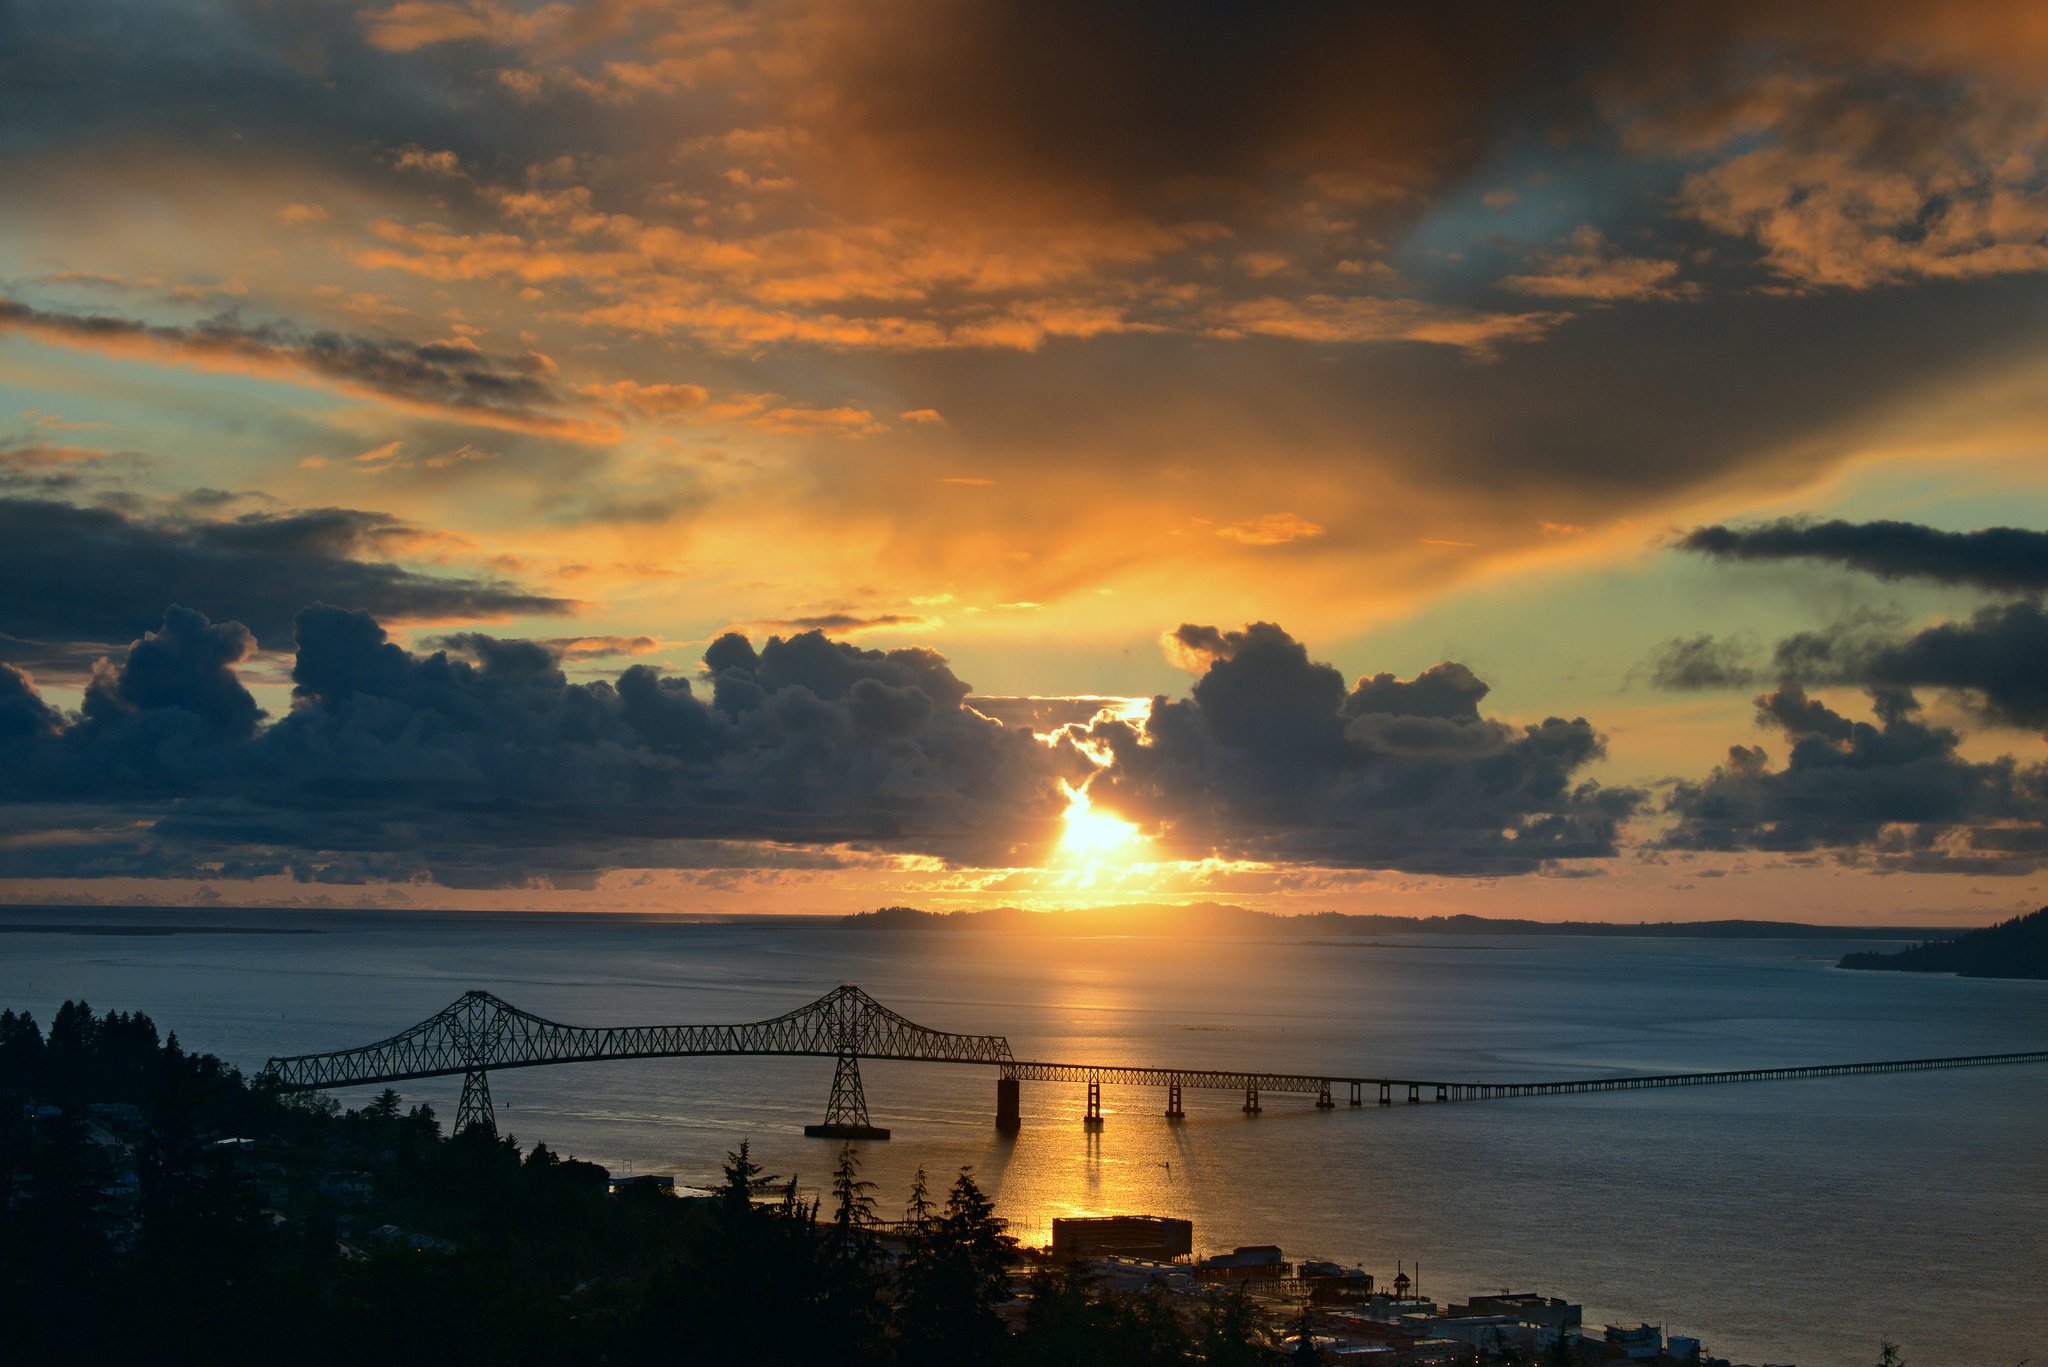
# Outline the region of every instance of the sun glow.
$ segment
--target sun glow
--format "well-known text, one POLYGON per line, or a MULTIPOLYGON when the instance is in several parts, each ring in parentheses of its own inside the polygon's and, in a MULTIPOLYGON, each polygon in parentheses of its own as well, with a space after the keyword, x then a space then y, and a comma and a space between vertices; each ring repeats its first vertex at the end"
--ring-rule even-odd
POLYGON ((1064 814, 1065 829, 1059 842, 1059 851, 1070 862, 1087 866, 1129 864, 1143 853, 1144 838, 1136 825, 1112 814, 1094 809, 1086 788, 1065 785, 1069 796, 1069 802, 1064 814))

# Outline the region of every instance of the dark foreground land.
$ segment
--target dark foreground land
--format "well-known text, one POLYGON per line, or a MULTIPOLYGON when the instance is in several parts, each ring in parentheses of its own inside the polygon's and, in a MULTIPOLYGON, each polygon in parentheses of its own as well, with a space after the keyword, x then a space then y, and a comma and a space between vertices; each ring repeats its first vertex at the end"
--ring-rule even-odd
POLYGON ((65 1004, 46 1037, 28 1015, 0 1012, 0 1330, 9 1364, 673 1364, 1146 1364, 1255 1364, 1282 1361, 1278 1334, 1239 1296, 1220 1294, 1192 1308, 1151 1294, 1106 1297, 1070 1273, 1040 1272, 1016 1295, 1018 1250, 966 1169, 942 1193, 918 1184, 901 1219, 884 1223, 848 1149, 821 1204, 758 1168, 741 1144, 714 1195, 687 1200, 645 1189, 609 1194, 605 1170, 472 1127, 447 1138, 432 1111, 387 1091, 357 1111, 319 1096, 285 1097, 159 1035, 149 1018, 65 1004))
POLYGON ((1895 953, 1850 953, 1838 962, 1844 969, 1947 973, 1970 977, 2048 979, 2048 907, 2030 914, 1948 940, 1921 943, 1895 953))
MULTIPOLYGON (((0 1010, 0 1360, 10 1365, 481 1364, 640 1364, 1045 1367, 1249 1367, 1326 1363, 1312 1310, 1270 1312, 1229 1286, 1108 1292, 1082 1272, 1018 1248, 966 1168, 940 1193, 920 1174, 899 1219, 884 1219, 850 1148, 842 1150, 822 1200, 762 1171, 742 1142, 710 1194, 680 1199, 648 1185, 612 1184, 604 1169, 471 1126, 448 1137, 431 1110, 387 1090, 356 1111, 319 1094, 282 1095, 208 1055, 189 1054, 145 1017, 65 1003, 46 1034, 28 1014, 0 1010)), ((1500 1340, 1484 1352, 1432 1338, 1391 1361, 1557 1367, 1624 1360, 1618 1346, 1559 1335, 1546 1348, 1500 1340)))

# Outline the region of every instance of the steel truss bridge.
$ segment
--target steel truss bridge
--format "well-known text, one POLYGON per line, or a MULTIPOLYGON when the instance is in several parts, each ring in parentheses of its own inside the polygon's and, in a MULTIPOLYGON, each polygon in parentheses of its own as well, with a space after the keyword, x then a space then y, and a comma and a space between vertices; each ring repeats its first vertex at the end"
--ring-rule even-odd
POLYGON ((889 1132, 870 1123, 859 1068, 860 1058, 984 1066, 997 1069, 996 1127, 1013 1132, 1021 1127, 1020 1084, 1025 1081, 1085 1084, 1087 1091, 1086 1126, 1100 1127, 1102 1086, 1145 1086, 1165 1089, 1167 1119, 1183 1119, 1183 1089, 1242 1092, 1244 1114, 1257 1115, 1263 1093, 1312 1095, 1317 1109, 1334 1109, 1340 1088, 1350 1106, 1511 1098, 1996 1065, 2048 1062, 2048 1051, 1517 1083, 1462 1082, 1271 1071, 1067 1063, 1017 1059, 1004 1036, 941 1032, 913 1023, 850 983, 782 1016, 749 1024, 592 1027, 559 1024, 520 1009, 487 992, 471 991, 430 1018, 384 1040, 351 1049, 270 1059, 259 1078, 281 1091, 301 1091, 461 1075, 464 1081, 454 1129, 496 1129, 487 1073, 504 1069, 617 1059, 757 1055, 831 1057, 836 1066, 824 1122, 805 1127, 806 1134, 843 1139, 887 1139, 889 1132))

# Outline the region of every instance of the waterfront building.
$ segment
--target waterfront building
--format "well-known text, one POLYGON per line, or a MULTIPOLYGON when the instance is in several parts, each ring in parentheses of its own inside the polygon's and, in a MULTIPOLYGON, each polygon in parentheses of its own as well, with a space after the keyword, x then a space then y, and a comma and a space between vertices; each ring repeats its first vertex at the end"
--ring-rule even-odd
POLYGON ((1169 1261, 1192 1255, 1192 1221, 1184 1219, 1146 1215, 1120 1215, 1096 1217, 1055 1217, 1052 1222, 1051 1256, 1062 1261, 1112 1256, 1169 1261))
POLYGON ((1662 1329, 1644 1323, 1633 1329, 1608 1324, 1604 1329, 1605 1341, 1609 1346, 1621 1349, 1625 1356, 1634 1360, 1651 1360, 1662 1356, 1664 1347, 1662 1329))

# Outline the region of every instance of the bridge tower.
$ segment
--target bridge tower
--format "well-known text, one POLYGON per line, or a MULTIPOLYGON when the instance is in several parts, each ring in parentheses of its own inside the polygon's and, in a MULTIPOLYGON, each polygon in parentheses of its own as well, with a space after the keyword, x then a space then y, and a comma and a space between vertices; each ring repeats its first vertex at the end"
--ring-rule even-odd
POLYGON ((488 1136, 496 1138, 495 1114, 487 1077, 486 1065, 493 1057, 507 1029, 506 1013, 499 1010, 496 1000, 483 993, 467 992, 449 1012, 449 1034, 465 1067, 463 1087, 451 1135, 457 1135, 473 1127, 481 1127, 488 1136))
POLYGON ((871 1124, 858 1064, 860 1043, 871 1022, 871 999, 857 989, 846 985, 822 1001, 828 1016, 826 1029, 837 1050, 835 1070, 824 1123, 804 1126, 805 1136, 852 1140, 888 1140, 891 1131, 871 1124))

